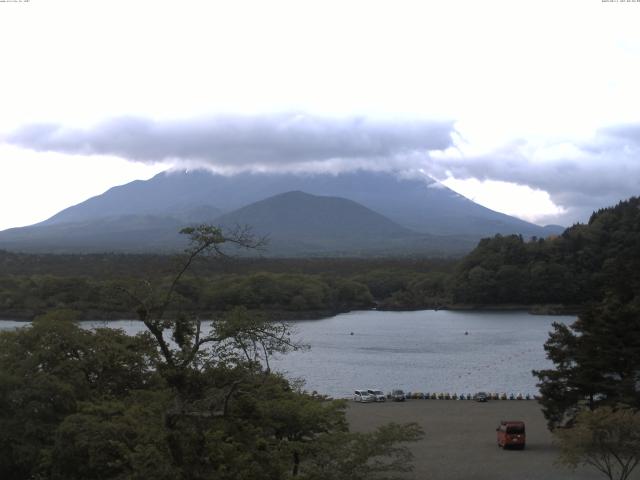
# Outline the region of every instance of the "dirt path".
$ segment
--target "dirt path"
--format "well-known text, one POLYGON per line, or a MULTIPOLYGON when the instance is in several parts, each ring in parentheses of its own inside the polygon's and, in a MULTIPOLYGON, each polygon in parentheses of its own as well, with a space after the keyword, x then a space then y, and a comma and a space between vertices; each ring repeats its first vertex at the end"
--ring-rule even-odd
MULTIPOLYGON (((406 477, 412 479, 451 480, 463 479, 492 480, 570 480, 574 479, 587 480, 605 478, 592 469, 580 469, 575 472, 554 464, 557 454, 539 406, 536 401, 492 401, 485 403, 468 401, 426 400, 410 400, 405 402, 392 402, 365 404, 351 402, 347 415, 352 431, 369 431, 384 423, 393 422, 399 423, 416 422, 425 430, 425 438, 411 447, 415 457, 415 471, 406 477), (527 445, 524 451, 511 450, 505 451, 497 447, 495 429, 500 419, 525 421, 527 430, 527 445)), ((632 479, 640 479, 640 471, 635 471, 632 479)))

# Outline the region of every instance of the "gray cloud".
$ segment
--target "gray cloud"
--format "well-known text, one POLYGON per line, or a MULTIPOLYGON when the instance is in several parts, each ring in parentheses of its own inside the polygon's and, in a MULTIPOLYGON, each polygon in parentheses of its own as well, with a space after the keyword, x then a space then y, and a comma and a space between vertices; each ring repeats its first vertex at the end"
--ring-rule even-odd
POLYGON ((509 182, 527 186, 548 192, 552 201, 566 209, 566 214, 540 220, 568 224, 578 221, 586 221, 594 210, 612 205, 625 198, 640 195, 640 125, 633 124, 599 130, 589 142, 566 144, 573 152, 564 156, 560 154, 545 155, 545 151, 550 151, 557 145, 533 146, 524 140, 515 141, 488 155, 457 158, 430 158, 426 160, 427 169, 436 179, 441 180, 451 175, 459 179, 471 178, 509 182))
POLYGON ((640 124, 636 123, 635 124, 619 125, 606 128, 601 130, 600 133, 618 141, 619 143, 636 145, 636 147, 640 146, 640 124))
POLYGON ((590 141, 539 145, 522 139, 514 141, 486 155, 434 155, 435 151, 455 150, 457 136, 452 122, 424 121, 387 121, 362 118, 335 119, 292 113, 260 116, 221 116, 178 121, 155 121, 134 117, 115 118, 87 129, 77 129, 51 124, 28 125, 10 134, 4 141, 33 150, 88 155, 114 155, 138 162, 170 161, 178 167, 207 167, 230 173, 243 170, 306 172, 336 172, 355 169, 424 172, 439 181, 451 175, 459 179, 495 180, 525 185, 548 192, 554 203, 566 209, 566 214, 538 220, 542 222, 570 224, 576 221, 586 221, 593 210, 616 203, 621 199, 640 194, 640 124, 619 125, 599 130, 590 141))
POLYGON ((224 168, 270 168, 286 166, 293 167, 335 161, 352 161, 361 166, 370 163, 374 166, 382 161, 406 155, 446 149, 452 145, 453 122, 423 121, 376 121, 363 118, 333 119, 292 113, 260 116, 222 116, 179 121, 155 121, 134 117, 115 118, 88 129, 75 129, 53 124, 41 124, 25 126, 9 135, 7 142, 38 151, 54 151, 73 154, 92 155, 100 154, 113 155, 140 162, 154 162, 174 160, 224 168))

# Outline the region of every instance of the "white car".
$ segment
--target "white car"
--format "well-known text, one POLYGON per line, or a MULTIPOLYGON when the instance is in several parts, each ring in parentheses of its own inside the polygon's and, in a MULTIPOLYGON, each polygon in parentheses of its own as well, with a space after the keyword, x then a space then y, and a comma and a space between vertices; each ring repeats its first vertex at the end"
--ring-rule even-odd
POLYGON ((373 396, 376 402, 384 402, 386 401, 386 397, 383 391, 379 390, 376 390, 370 389, 366 391, 373 396))
POLYGON ((368 390, 362 389, 360 390, 355 390, 353 399, 357 402, 374 402, 375 400, 374 396, 369 393, 368 390))

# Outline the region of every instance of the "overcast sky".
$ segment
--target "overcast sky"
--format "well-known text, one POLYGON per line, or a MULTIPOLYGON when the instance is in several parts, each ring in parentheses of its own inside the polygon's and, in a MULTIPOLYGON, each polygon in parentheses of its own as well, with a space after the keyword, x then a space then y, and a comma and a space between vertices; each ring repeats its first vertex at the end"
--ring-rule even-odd
POLYGON ((164 169, 202 166, 229 174, 242 170, 331 171, 362 169, 422 172, 485 206, 541 224, 586 221, 591 211, 640 192, 640 2, 605 2, 601 0, 471 1, 254 1, 109 1, 31 0, 27 2, 0 2, 0 203, 0 229, 31 224, 120 183, 151 177, 164 169))

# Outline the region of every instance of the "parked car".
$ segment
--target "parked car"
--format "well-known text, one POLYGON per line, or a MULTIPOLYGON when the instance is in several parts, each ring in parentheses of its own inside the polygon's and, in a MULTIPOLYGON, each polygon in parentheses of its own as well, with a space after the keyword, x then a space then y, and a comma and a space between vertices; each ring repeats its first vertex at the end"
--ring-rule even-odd
POLYGON ((511 448, 524 449, 525 447, 526 436, 525 431, 525 424, 521 421, 506 421, 502 420, 496 430, 497 434, 497 444, 504 449, 511 448))
POLYGON ((362 390, 355 390, 353 398, 354 401, 359 402, 367 403, 376 401, 374 396, 369 393, 368 390, 360 389, 362 390))
POLYGON ((386 397, 384 393, 380 390, 376 390, 370 389, 366 391, 375 398, 373 399, 377 402, 384 402, 386 401, 386 397))
POLYGON ((396 389, 391 392, 391 399, 394 401, 404 401, 405 399, 405 393, 400 389, 396 389))
POLYGON ((479 392, 474 395, 474 400, 478 402, 486 402, 488 401, 488 397, 486 393, 484 392, 479 392))

